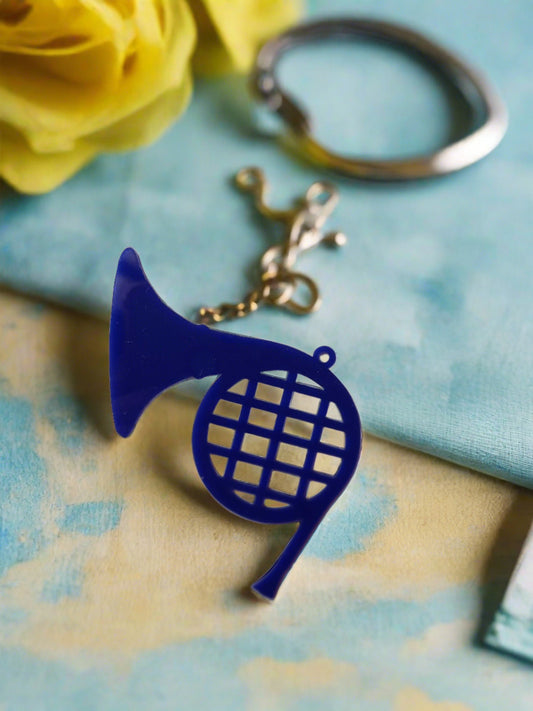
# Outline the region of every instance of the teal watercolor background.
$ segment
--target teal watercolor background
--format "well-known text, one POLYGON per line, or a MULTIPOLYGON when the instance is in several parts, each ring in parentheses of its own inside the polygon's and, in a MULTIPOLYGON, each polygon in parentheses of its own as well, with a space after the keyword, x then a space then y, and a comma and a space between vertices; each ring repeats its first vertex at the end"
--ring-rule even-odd
POLYGON ((395 511, 395 500, 379 480, 369 472, 359 471, 355 479, 339 503, 333 507, 305 549, 306 555, 313 555, 326 560, 342 559, 347 553, 364 550, 366 540, 374 534, 395 511))
POLYGON ((67 531, 80 533, 91 536, 96 536, 117 527, 119 525, 122 508, 122 504, 118 502, 99 502, 85 502, 78 504, 67 505, 60 523, 62 529, 67 531))
MULTIPOLYGON (((39 453, 40 438, 36 431, 35 417, 50 420, 49 402, 44 409, 35 411, 35 405, 29 400, 11 395, 9 385, 4 377, 0 382, 0 500, 0 576, 8 572, 14 566, 37 557, 43 549, 54 544, 56 537, 46 524, 46 512, 51 511, 55 516, 58 533, 76 533, 85 536, 99 536, 119 525, 123 506, 122 501, 87 501, 77 504, 64 504, 57 492, 52 491, 46 463, 39 453)), ((49 602, 56 602, 65 596, 79 596, 83 582, 83 555, 78 559, 61 561, 43 588, 42 597, 49 602)), ((72 415, 72 407, 60 409, 54 407, 51 420, 62 441, 72 448, 73 428, 77 431, 75 453, 86 457, 81 435, 90 425, 78 400, 75 409, 77 417, 74 425, 72 415)), ((8 614, 6 622, 10 625, 14 618, 8 614)), ((72 398, 61 398, 61 402, 73 402, 72 398)), ((42 311, 32 316, 39 318, 42 311)))
POLYGON ((9 397, 5 384, 1 386, 0 399, 0 420, 2 424, 0 428, 0 495, 1 505, 0 528, 0 573, 5 573, 11 566, 35 556, 46 543, 46 539, 41 522, 41 508, 48 493, 45 465, 36 450, 37 444, 32 407, 31 403, 20 398, 9 397), (22 537, 23 531, 29 531, 29 535, 22 537))
POLYGON ((201 639, 139 655, 127 675, 114 672, 111 660, 102 659, 97 663, 78 659, 75 669, 66 662, 38 659, 20 650, 12 649, 0 651, 0 700, 8 711, 17 711, 22 708, 50 711, 62 708, 80 711, 117 711, 122 708, 154 710, 215 708, 219 711, 238 711, 251 707, 249 690, 246 683, 246 665, 252 660, 267 657, 289 663, 319 657, 356 664, 360 690, 356 698, 347 697, 343 688, 286 697, 281 708, 344 711, 354 708, 371 711, 390 711, 390 696, 405 683, 430 693, 437 701, 458 700, 479 711, 500 711, 513 699, 513 709, 524 711, 530 708, 533 698, 528 667, 480 649, 444 650, 436 656, 422 654, 415 664, 403 652, 406 641, 423 635, 432 625, 453 622, 459 616, 475 616, 477 596, 471 588, 449 590, 425 603, 389 601, 376 604, 364 604, 347 600, 339 601, 333 612, 318 614, 314 620, 277 631, 261 628, 226 639, 201 639), (30 683, 21 683, 21 670, 30 683))

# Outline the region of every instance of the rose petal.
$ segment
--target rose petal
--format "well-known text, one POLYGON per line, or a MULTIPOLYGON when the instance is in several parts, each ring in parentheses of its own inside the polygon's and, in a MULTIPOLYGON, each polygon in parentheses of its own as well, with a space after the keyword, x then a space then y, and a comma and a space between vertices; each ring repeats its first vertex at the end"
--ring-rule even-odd
POLYGON ((21 53, 53 53, 68 45, 73 47, 86 41, 98 43, 114 38, 118 42, 122 34, 127 28, 124 24, 124 18, 107 2, 88 2, 84 0, 64 0, 60 3, 53 0, 35 0, 26 4, 31 7, 17 24, 0 22, 0 50, 21 53), (77 38, 78 42, 73 42, 72 38, 77 38))
POLYGON ((4 124, 0 124, 0 175, 15 188, 21 192, 33 194, 48 192, 64 182, 98 153, 105 151, 114 151, 134 149, 148 144, 156 140, 175 118, 186 108, 192 92, 192 75, 187 71, 180 86, 167 91, 146 107, 97 133, 75 142, 69 151, 61 151, 53 153, 40 153, 33 151, 21 135, 4 124))
POLYGON ((192 93, 193 82, 191 72, 187 71, 181 86, 168 90, 147 106, 91 136, 87 139, 101 150, 128 150, 147 145, 155 141, 172 122, 184 111, 188 104, 192 93))
POLYGON ((95 154, 95 148, 80 141, 70 151, 53 154, 40 154, 32 151, 22 136, 12 128, 0 123, 0 176, 13 187, 21 192, 32 194, 45 193, 55 188, 75 173, 84 165, 92 159, 95 154))
POLYGON ((298 0, 189 0, 199 26, 199 40, 195 60, 195 68, 204 73, 217 73, 226 70, 230 67, 239 71, 247 71, 251 65, 258 47, 262 41, 296 21, 302 12, 302 2, 298 0))

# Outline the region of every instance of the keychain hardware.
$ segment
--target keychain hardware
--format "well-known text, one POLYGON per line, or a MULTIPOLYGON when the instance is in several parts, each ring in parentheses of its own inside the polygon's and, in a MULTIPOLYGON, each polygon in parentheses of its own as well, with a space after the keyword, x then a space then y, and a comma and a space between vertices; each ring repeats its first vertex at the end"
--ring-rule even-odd
POLYGON ((251 89, 255 98, 280 117, 287 127, 294 144, 312 162, 322 167, 356 178, 368 180, 411 180, 443 175, 460 170, 484 158, 498 145, 506 132, 508 121, 506 107, 493 87, 482 73, 451 52, 420 33, 402 25, 375 19, 348 17, 338 17, 302 23, 268 40, 260 49, 251 76, 251 89), (410 53, 420 61, 436 70, 447 83, 462 95, 472 114, 472 122, 465 135, 432 152, 403 158, 377 159, 345 155, 329 150, 314 135, 312 118, 297 99, 286 92, 278 79, 277 68, 279 60, 293 48, 332 39, 358 41, 374 41, 388 44, 410 53))
POLYGON ((224 303, 217 307, 203 307, 199 310, 196 321, 201 324, 208 325, 245 316, 255 311, 263 304, 279 307, 298 315, 305 315, 316 311, 321 305, 320 289, 312 278, 294 269, 298 257, 302 253, 322 244, 331 247, 340 247, 347 243, 347 237, 340 231, 323 232, 324 224, 338 203, 338 191, 331 183, 324 181, 314 182, 302 197, 295 202, 294 207, 284 210, 272 208, 266 201, 269 185, 263 171, 256 167, 247 167, 240 170, 234 179, 239 190, 252 194, 257 209, 264 217, 284 225, 284 240, 268 248, 260 259, 260 282, 240 303, 224 303), (303 301, 296 300, 296 290, 302 286, 306 289, 306 297, 303 301))

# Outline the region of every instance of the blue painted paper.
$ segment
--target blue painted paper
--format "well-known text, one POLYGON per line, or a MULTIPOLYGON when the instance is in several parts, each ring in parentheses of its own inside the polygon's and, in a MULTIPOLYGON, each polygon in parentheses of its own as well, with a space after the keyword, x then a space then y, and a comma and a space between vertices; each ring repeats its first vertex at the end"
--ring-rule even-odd
MULTIPOLYGON (((367 185, 337 178, 342 198, 330 225, 347 233, 350 242, 342 253, 317 252, 305 256, 305 271, 318 280, 325 300, 320 313, 300 319, 266 310, 227 328, 237 332, 282 341, 311 353, 319 344, 328 343, 338 352, 338 374, 358 401, 365 427, 370 432, 527 486, 533 486, 533 363, 531 207, 533 179, 530 119, 533 110, 532 47, 529 30, 533 22, 533 6, 524 0, 510 5, 492 0, 464 4, 456 0, 446 4, 387 0, 378 6, 381 17, 414 25, 483 69, 502 93, 510 112, 510 130, 501 147, 481 164, 446 179, 407 185, 367 185)), ((0 209, 0 279, 8 285, 104 316, 109 310, 114 266, 122 249, 130 244, 143 254, 145 266, 166 302, 189 315, 199 306, 238 300, 249 290, 257 257, 275 237, 253 214, 245 198, 231 187, 229 179, 243 165, 260 164, 272 182, 273 200, 284 205, 316 179, 332 177, 286 154, 272 137, 260 135, 253 124, 244 79, 229 78, 198 84, 189 112, 154 147, 132 154, 100 158, 61 189, 44 197, 22 198, 6 191, 0 209)), ((317 137, 336 149, 383 156, 425 150, 447 141, 451 119, 461 122, 447 96, 427 70, 391 49, 333 44, 318 48, 302 48, 284 60, 281 70, 284 83, 306 102, 317 120, 317 137)), ((375 3, 315 0, 310 9, 313 15, 337 13, 377 14, 375 3)))

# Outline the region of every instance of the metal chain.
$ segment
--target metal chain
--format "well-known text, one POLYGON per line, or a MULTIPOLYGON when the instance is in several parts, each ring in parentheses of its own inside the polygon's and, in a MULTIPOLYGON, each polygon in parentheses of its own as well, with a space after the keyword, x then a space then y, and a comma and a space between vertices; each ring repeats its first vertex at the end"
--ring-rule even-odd
POLYGON ((241 318, 257 310, 262 300, 262 295, 258 290, 254 290, 247 295, 241 303, 223 303, 216 307, 203 307, 199 309, 195 323, 206 325, 210 325, 233 319, 241 318))
POLYGON ((210 325, 224 321, 243 317, 256 311, 262 303, 281 306, 289 301, 295 289, 296 284, 292 274, 287 273, 283 280, 279 276, 271 277, 264 275, 262 279, 262 285, 260 289, 255 289, 248 293, 240 303, 223 303, 216 307, 203 307, 199 309, 196 322, 205 325, 210 325))

